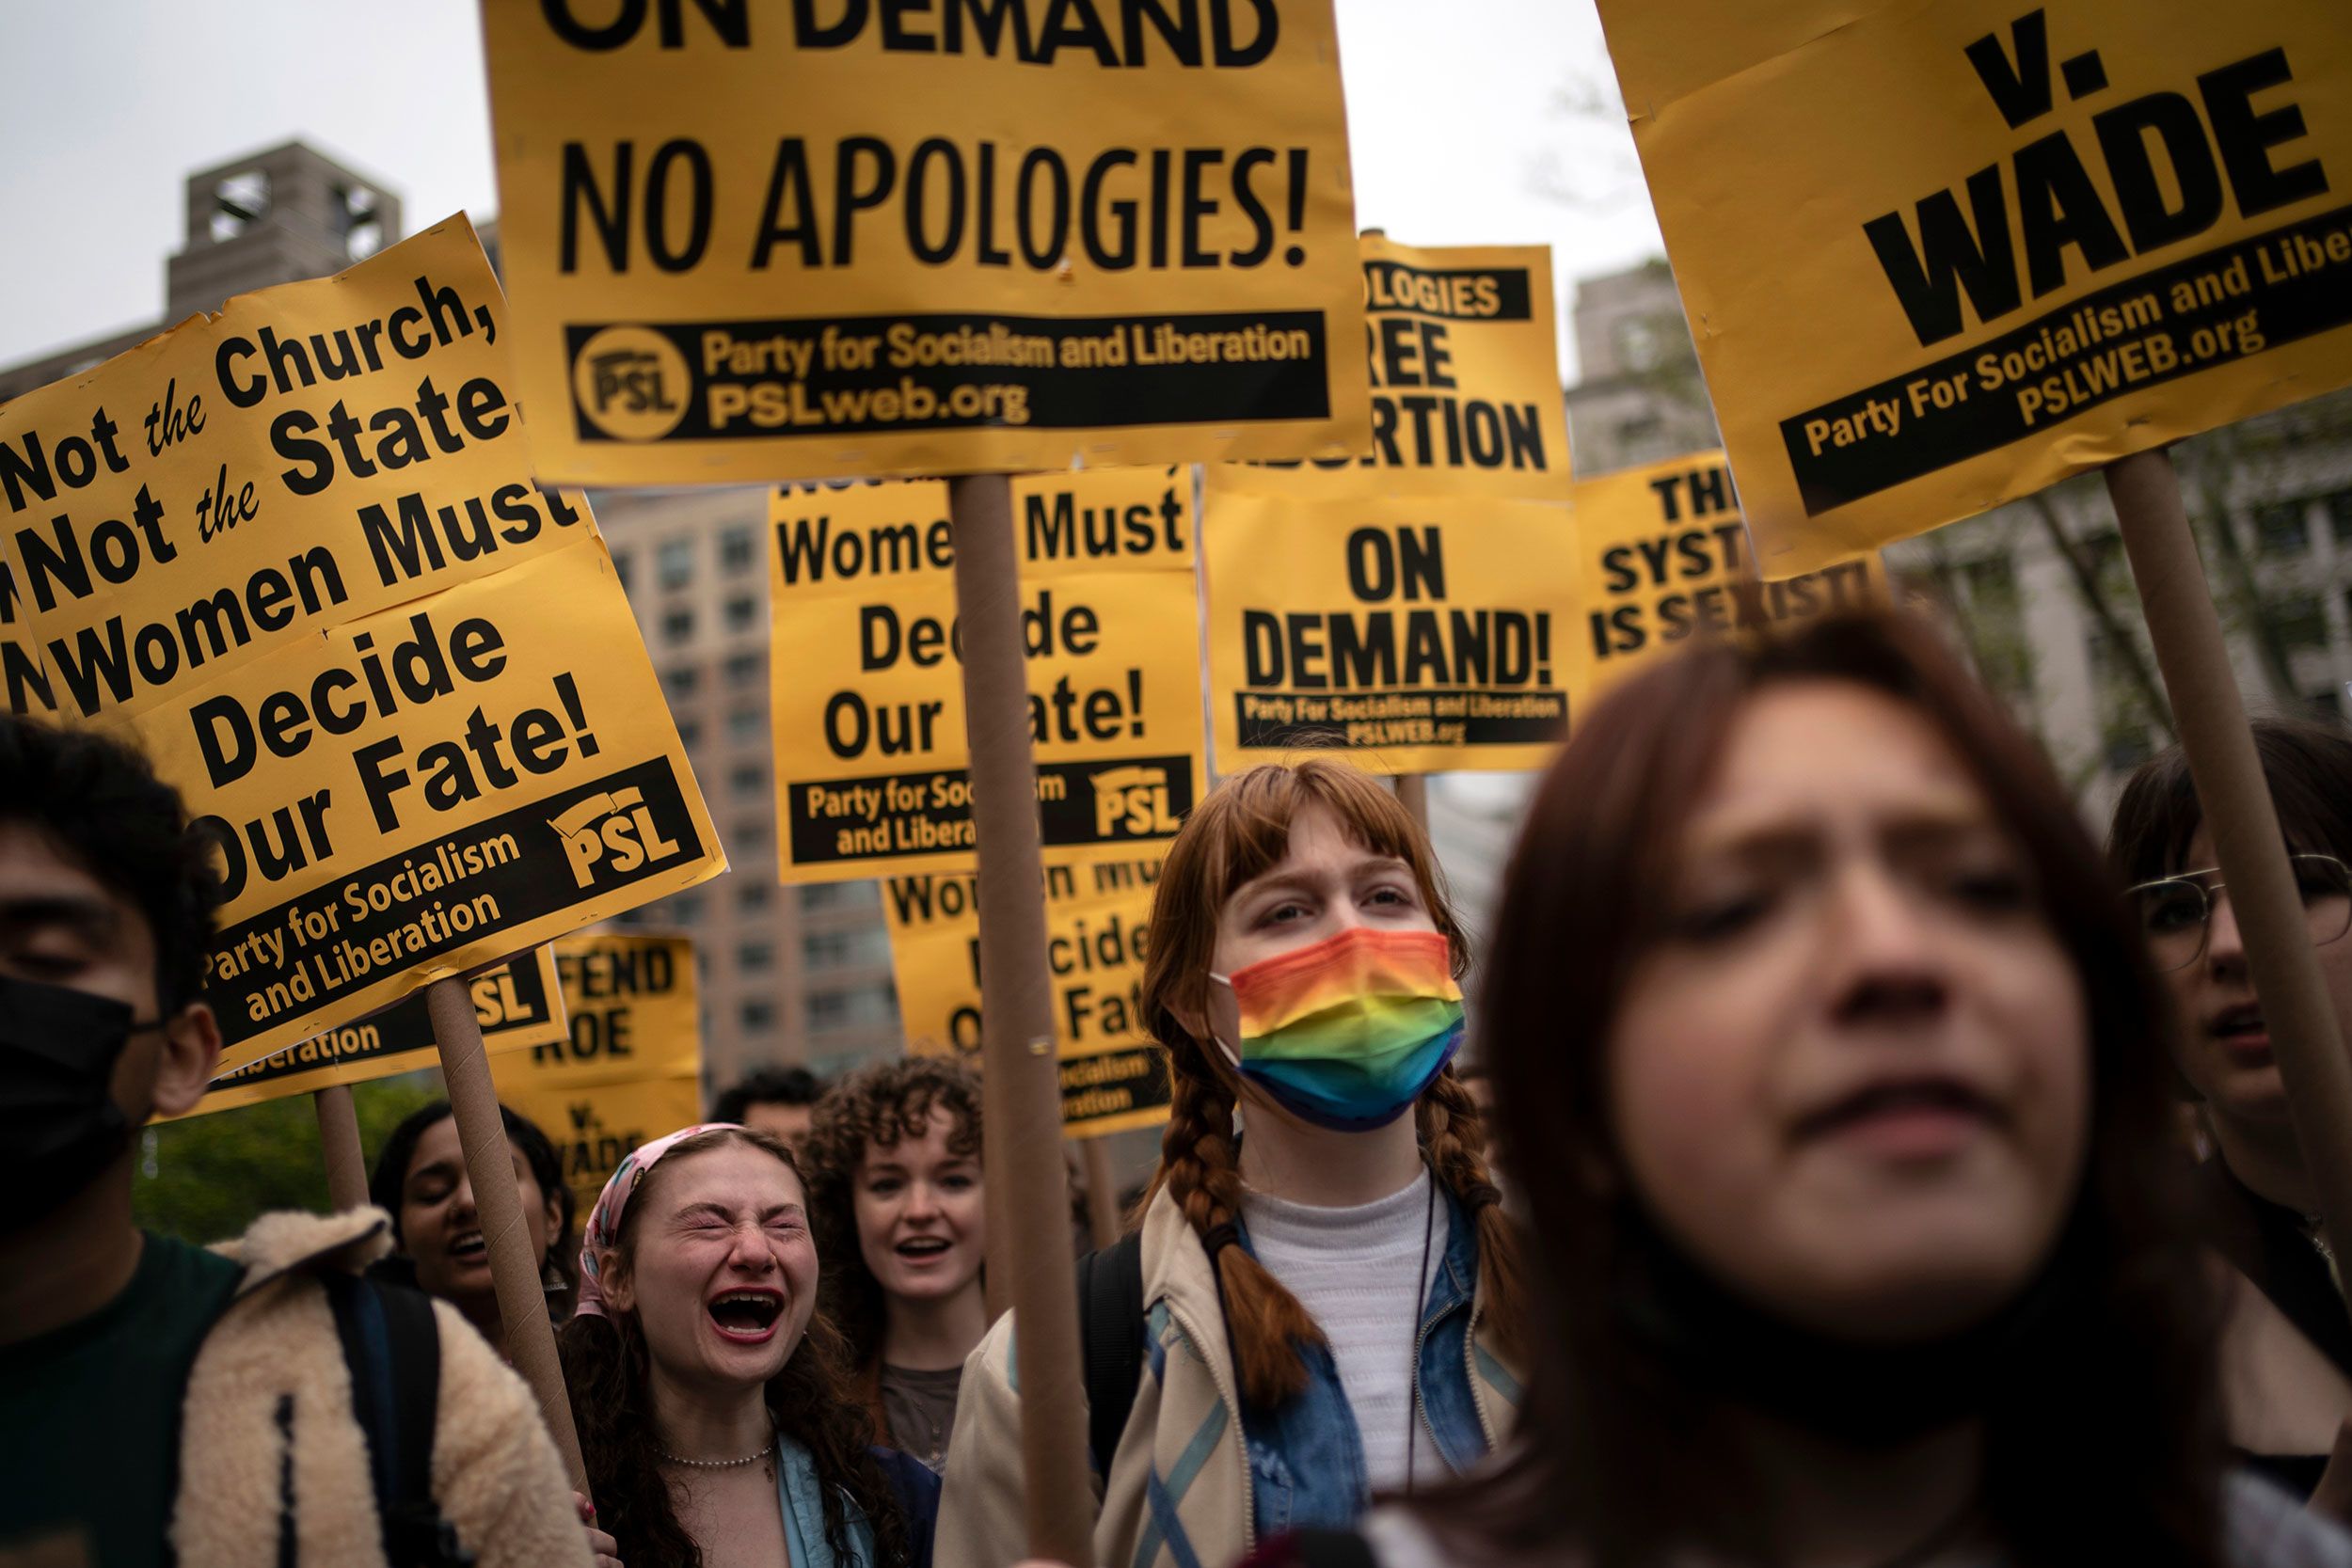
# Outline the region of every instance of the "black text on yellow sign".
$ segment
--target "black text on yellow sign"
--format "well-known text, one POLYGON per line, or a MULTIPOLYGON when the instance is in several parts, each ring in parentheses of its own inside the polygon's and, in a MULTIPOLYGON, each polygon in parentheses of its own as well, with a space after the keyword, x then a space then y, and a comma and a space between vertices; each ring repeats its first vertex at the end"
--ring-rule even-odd
POLYGON ((1252 483, 1262 488, 1285 487, 1286 474, 1307 494, 1466 492, 1554 500, 1566 499, 1570 469, 1565 411, 1558 363, 1550 254, 1548 246, 1413 248, 1370 233, 1361 239, 1372 416, 1372 445, 1361 456, 1320 458, 1305 465, 1257 465, 1252 483))
MULTIPOLYGON (((420 991, 359 1022, 336 1027, 289 1049, 215 1079, 190 1115, 202 1115, 335 1085, 369 1082, 439 1065, 438 1048, 431 1027, 426 998, 420 991)), ((565 1028, 551 950, 545 947, 469 978, 466 985, 487 1049, 548 1044, 563 1037, 565 1028)))
POLYGON ((1724 0, 1602 0, 1604 23, 1726 447, 1740 471, 1767 576, 1804 572, 2042 488, 2058 478, 2352 381, 2352 34, 2338 0, 2217 8, 2189 0, 2091 0, 2038 8, 2002 0, 1848 7, 1829 27, 1800 6, 1774 9, 1724 0))
MULTIPOLYGON (((771 503, 772 697, 783 880, 817 881, 971 869, 974 846, 951 529, 942 483, 897 483, 776 491, 771 503)), ((1019 479, 1011 488, 1023 552, 1021 617, 1027 659, 1040 816, 1049 854, 1118 859, 1169 837, 1204 785, 1191 478, 1184 469, 1121 469, 1019 479)))
MULTIPOLYGON (((1156 858, 1076 864, 1057 863, 1046 866, 1047 962, 1052 973, 1065 1132, 1091 1136, 1165 1121, 1170 1093, 1163 1052, 1152 1043, 1142 1014, 1140 992, 1150 914, 1161 862, 1156 858)), ((909 1048, 918 1053, 953 1053, 978 1069, 982 1034, 977 878, 968 876, 891 877, 883 882, 884 909, 909 1048)))
POLYGON ((56 685, 36 639, 30 635, 22 609, 7 550, 0 547, 0 710, 18 715, 54 716, 56 709, 56 685))
POLYGON ((547 470, 584 483, 639 483, 1023 469, 1356 452, 1366 435, 1351 186, 1331 0, 1009 0, 918 8, 897 0, 609 6, 491 0, 484 8, 506 253, 529 404, 556 416, 537 437, 547 470))
POLYGON ((221 847, 227 896, 208 967, 207 994, 220 1019, 231 1069, 384 1005, 430 980, 474 967, 714 876, 725 863, 602 541, 589 531, 559 548, 277 651, 129 722, 165 777, 181 785, 221 847))
POLYGON ((334 277, 244 295, 83 373, 24 395, 0 409, 0 623, 10 623, 0 655, 9 708, 88 718, 133 714, 172 702, 273 651, 314 641, 325 629, 489 573, 591 530, 582 502, 536 488, 512 386, 498 287, 469 225, 459 215, 334 277))
POLYGON ((1208 595, 1211 707, 1219 772, 1330 749, 1376 772, 1539 768, 1567 731, 1570 699, 1581 679, 1584 652, 1580 575, 1566 506, 1466 497, 1321 499, 1256 493, 1212 481, 1207 502, 1204 561, 1208 595))
POLYGON ((692 945, 688 938, 600 932, 561 939, 553 948, 568 1028, 560 1037, 526 1047, 492 1045, 492 1079, 502 1102, 539 1125, 557 1147, 565 1176, 584 1214, 619 1162, 638 1145, 700 1119, 700 1027, 692 945))
POLYGON ((1697 638, 1889 602, 1885 573, 1875 554, 1782 580, 1758 581, 1730 470, 1721 451, 1707 451, 1577 483, 1575 489, 1575 538, 1584 571, 1585 625, 1592 678, 1584 694, 1588 700, 1638 667, 1697 638))

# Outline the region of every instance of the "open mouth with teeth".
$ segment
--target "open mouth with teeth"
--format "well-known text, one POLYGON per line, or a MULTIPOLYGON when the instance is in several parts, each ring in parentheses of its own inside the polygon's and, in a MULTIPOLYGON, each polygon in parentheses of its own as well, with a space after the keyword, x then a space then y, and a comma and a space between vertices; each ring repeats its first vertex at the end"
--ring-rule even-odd
POLYGON ((949 1249, 950 1244, 946 1239, 935 1237, 915 1237, 898 1243, 893 1250, 899 1257, 910 1260, 922 1261, 943 1257, 949 1249))
POLYGON ((707 1309, 715 1329, 725 1338, 743 1343, 761 1343, 772 1335, 785 1307, 781 1293, 764 1290, 737 1290, 723 1292, 710 1300, 707 1309))
POLYGON ((486 1240, 479 1229, 459 1232, 448 1244, 448 1252, 454 1260, 468 1263, 486 1260, 487 1255, 486 1240))

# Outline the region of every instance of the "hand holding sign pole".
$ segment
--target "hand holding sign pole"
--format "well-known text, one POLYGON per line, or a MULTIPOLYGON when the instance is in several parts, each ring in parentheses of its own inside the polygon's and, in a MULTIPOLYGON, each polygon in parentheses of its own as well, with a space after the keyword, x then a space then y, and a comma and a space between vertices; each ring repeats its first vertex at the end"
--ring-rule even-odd
POLYGON ((1010 1266, 1010 1302, 1023 1332, 1022 1441, 1029 1551, 1073 1564, 1091 1560, 1090 1498, 1078 1363, 1074 1270, 1064 1228, 1035 1222, 1068 1211, 1067 1174, 1059 1150, 1061 1122, 1051 974, 1046 954, 1042 863, 1009 481, 1000 474, 955 478, 949 487, 958 608, 965 632, 964 683, 981 905, 990 911, 978 936, 985 1013, 983 1091, 988 1191, 1005 1193, 994 1213, 1016 1218, 1000 1256, 1010 1266))
POLYGON ((2352 1236, 2352 1071, 2302 909, 2283 839, 2168 452, 2157 451, 2120 459, 2105 474, 2200 803, 2245 942, 2247 960, 2282 1079, 2288 1087, 2287 1105, 2327 1234, 2339 1241, 2352 1236))

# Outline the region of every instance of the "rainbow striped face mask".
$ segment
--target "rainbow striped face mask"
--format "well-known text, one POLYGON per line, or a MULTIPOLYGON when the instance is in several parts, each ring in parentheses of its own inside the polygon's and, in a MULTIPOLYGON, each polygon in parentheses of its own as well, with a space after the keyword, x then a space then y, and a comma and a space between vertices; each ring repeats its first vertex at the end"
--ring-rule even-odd
POLYGON ((1244 1079, 1257 1085, 1287 1111, 1312 1124, 1347 1132, 1383 1127, 1402 1115, 1441 1072, 1460 1046, 1464 1031, 1463 996, 1451 972, 1451 946, 1441 933, 1353 927, 1320 942, 1247 966, 1229 976, 1210 975, 1232 988, 1239 1006, 1240 1051, 1218 1041, 1244 1079))

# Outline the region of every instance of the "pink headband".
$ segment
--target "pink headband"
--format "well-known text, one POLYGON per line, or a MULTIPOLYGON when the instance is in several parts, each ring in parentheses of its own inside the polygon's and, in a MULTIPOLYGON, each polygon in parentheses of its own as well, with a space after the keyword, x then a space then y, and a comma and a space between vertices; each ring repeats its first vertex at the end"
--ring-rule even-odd
POLYGON ((738 1123, 704 1123, 691 1126, 647 1142, 626 1156, 603 1188, 585 1223, 580 1258, 580 1279, 574 1315, 608 1315, 597 1278, 597 1254, 615 1246, 625 1207, 648 1170, 675 1145, 695 1135, 720 1130, 742 1130, 738 1123))

